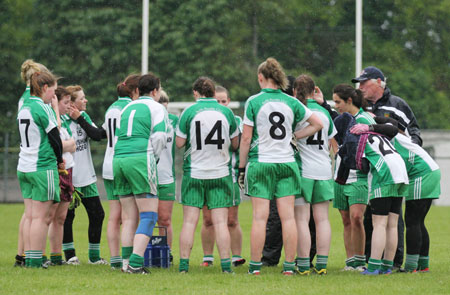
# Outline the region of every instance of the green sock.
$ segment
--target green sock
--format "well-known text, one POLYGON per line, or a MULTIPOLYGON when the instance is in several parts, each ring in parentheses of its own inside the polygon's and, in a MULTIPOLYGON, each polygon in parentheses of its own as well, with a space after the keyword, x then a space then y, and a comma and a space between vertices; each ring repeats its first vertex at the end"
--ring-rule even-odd
POLYGON ((418 265, 418 269, 421 270, 428 268, 429 268, 429 256, 419 256, 418 265))
POLYGON ((318 270, 326 269, 327 267, 328 256, 322 255, 317 255, 317 259, 315 268, 318 270))
POLYGON ((354 258, 354 266, 355 268, 361 266, 365 266, 366 262, 366 256, 364 255, 355 255, 354 258))
POLYGON ((214 256, 212 255, 204 255, 203 258, 203 262, 213 262, 214 260, 214 256))
POLYGON ((89 259, 91 262, 95 262, 99 260, 100 260, 100 243, 89 243, 88 253, 89 259))
POLYGON ((409 272, 411 272, 417 269, 418 267, 419 254, 412 255, 408 254, 406 256, 405 269, 409 272))
POLYGON ((262 262, 256 262, 251 260, 249 263, 249 272, 251 273, 255 271, 260 271, 262 266, 262 262))
POLYGON ((122 257, 120 256, 112 256, 110 259, 110 263, 111 267, 118 268, 122 267, 122 257))
POLYGON ((47 256, 45 255, 47 254, 43 254, 42 257, 42 261, 44 262, 48 260, 47 256))
POLYGON ((35 250, 31 250, 29 251, 30 257, 30 267, 34 268, 38 268, 42 267, 42 261, 43 263, 42 256, 43 258, 42 252, 44 251, 35 250))
POLYGON ((381 260, 374 259, 370 258, 369 260, 368 267, 368 271, 373 272, 376 270, 379 270, 381 266, 381 260))
POLYGON ((62 253, 51 253, 50 256, 50 261, 54 264, 58 265, 62 264, 62 253))
POLYGON ((391 260, 387 260, 383 259, 381 265, 381 271, 385 272, 390 269, 392 270, 393 266, 393 261, 391 260))
POLYGON ((225 258, 227 259, 221 259, 221 267, 223 272, 231 272, 231 259, 229 258, 225 258))
POLYGON ((283 264, 283 272, 286 271, 295 271, 295 261, 291 262, 289 262, 285 261, 283 264))
POLYGON ((310 268, 310 259, 309 257, 305 258, 298 257, 296 258, 297 266, 298 270, 301 272, 308 271, 310 268))
POLYGON ((351 258, 347 258, 345 261, 346 266, 350 267, 354 267, 354 262, 355 258, 353 257, 349 257, 351 258))
POLYGON ((181 272, 183 271, 188 272, 189 268, 189 258, 185 259, 180 258, 179 271, 181 272))
POLYGON ((122 259, 130 259, 130 257, 133 251, 133 247, 131 246, 127 247, 122 247, 122 259))
POLYGON ((133 267, 134 268, 138 268, 143 266, 144 261, 144 257, 138 255, 133 253, 130 257, 129 260, 129 265, 133 267))

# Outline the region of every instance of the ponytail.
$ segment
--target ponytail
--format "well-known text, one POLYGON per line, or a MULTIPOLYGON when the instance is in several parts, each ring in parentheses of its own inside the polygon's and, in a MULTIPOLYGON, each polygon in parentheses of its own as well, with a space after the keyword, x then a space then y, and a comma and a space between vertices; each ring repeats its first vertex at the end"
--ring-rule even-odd
POLYGON ((130 97, 132 96, 132 92, 137 88, 138 88, 139 80, 141 76, 136 74, 133 74, 128 76, 125 80, 117 85, 117 92, 119 97, 130 97))
POLYGON ((31 76, 30 83, 30 94, 36 96, 41 97, 43 93, 43 87, 44 85, 48 85, 48 87, 54 86, 57 80, 51 73, 47 72, 36 72, 31 76))
POLYGON ((315 88, 315 84, 313 80, 310 76, 306 75, 299 75, 301 76, 297 77, 294 83, 294 88, 296 91, 296 98, 300 100, 305 106, 306 104, 306 98, 311 96, 314 92, 315 88))
POLYGON ((280 89, 285 90, 288 86, 288 80, 285 73, 284 73, 283 69, 277 60, 273 58, 269 58, 258 66, 258 73, 263 74, 264 78, 273 80, 275 83, 280 89))

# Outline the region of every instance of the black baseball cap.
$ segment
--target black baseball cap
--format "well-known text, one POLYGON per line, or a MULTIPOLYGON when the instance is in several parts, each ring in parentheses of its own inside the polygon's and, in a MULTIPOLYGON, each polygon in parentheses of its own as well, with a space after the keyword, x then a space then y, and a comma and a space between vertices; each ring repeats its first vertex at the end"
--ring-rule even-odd
POLYGON ((370 67, 366 67, 361 73, 360 76, 352 79, 352 83, 357 83, 368 80, 372 79, 376 79, 380 78, 382 80, 380 81, 385 81, 385 78, 383 73, 377 68, 373 66, 368 66, 370 67))

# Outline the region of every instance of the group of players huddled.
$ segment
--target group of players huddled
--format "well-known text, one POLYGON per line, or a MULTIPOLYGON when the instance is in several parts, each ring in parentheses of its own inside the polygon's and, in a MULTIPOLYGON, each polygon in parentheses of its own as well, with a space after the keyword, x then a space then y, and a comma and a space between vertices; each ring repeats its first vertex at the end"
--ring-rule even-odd
MULTIPOLYGON (((345 230, 344 235, 347 258, 345 270, 358 270, 367 275, 391 274, 397 242, 397 223, 404 197, 406 201, 407 247, 406 271, 427 271, 429 243, 424 221, 432 200, 440 196, 440 169, 424 149, 411 141, 393 119, 374 116, 365 111, 365 100, 360 90, 346 84, 337 85, 333 90, 333 100, 340 115, 327 106, 319 89, 309 75, 301 75, 289 82, 279 63, 274 58, 269 58, 258 66, 257 78, 262 91, 246 99, 243 121, 226 106, 231 102, 228 90, 207 77, 199 77, 191 87, 196 103, 185 109, 179 118, 167 112, 168 96, 162 89, 160 79, 153 74, 131 75, 117 85, 118 99, 106 110, 104 125, 97 127, 86 112, 87 99, 81 86, 58 86, 58 79, 43 65, 27 59, 22 66, 22 78, 28 85, 20 100, 17 120, 21 141, 17 174, 26 209, 20 223, 16 265, 35 268, 66 264, 80 265, 74 246, 72 227, 76 208, 82 203, 89 217, 89 264, 108 265, 128 273, 146 274, 150 272, 144 265, 144 254, 156 224, 167 228, 168 244, 172 246, 172 211, 175 198, 175 174, 174 163, 175 147, 184 148, 181 200, 183 207, 183 223, 180 235, 179 272, 189 272, 189 258, 200 213, 203 209, 202 243, 204 255, 203 266, 212 266, 214 243, 218 244, 222 273, 233 273, 232 267, 242 265, 247 261, 241 256, 242 234, 238 219, 241 190, 252 199, 253 213, 250 244, 251 254, 248 274, 259 275, 261 268, 261 255, 265 240, 270 200, 275 198, 281 222, 285 259, 282 270, 283 275, 326 274, 331 235, 328 213, 330 200, 340 212, 346 229, 352 216, 361 216, 370 202, 373 224, 371 251, 367 266, 364 251, 364 234, 359 229, 345 230), (103 168, 103 177, 110 209, 107 230, 110 258, 109 263, 100 256, 100 243, 104 212, 99 196, 89 143, 91 139, 96 141, 107 139, 103 168), (310 260, 311 237, 309 227, 310 211, 315 219, 317 258, 313 269, 310 260), (44 255, 48 236, 50 244, 50 260, 44 255), (336 162, 333 174, 332 159, 336 162)), ((377 79, 370 79, 373 84, 385 88, 377 79)))

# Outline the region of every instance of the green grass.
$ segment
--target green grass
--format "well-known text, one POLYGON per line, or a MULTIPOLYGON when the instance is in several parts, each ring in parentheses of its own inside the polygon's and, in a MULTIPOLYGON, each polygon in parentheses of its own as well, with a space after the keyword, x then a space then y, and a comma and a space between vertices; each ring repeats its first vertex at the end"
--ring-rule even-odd
MULTIPOLYGON (((24 269, 12 267, 17 245, 17 227, 24 208, 21 204, 0 205, 0 223, 2 227, 0 243, 0 294, 117 294, 295 294, 450 294, 449 272, 450 258, 449 250, 450 240, 450 207, 432 207, 428 216, 427 223, 431 238, 431 272, 426 274, 395 274, 388 276, 366 277, 355 273, 341 272, 345 258, 342 234, 342 226, 338 212, 334 209, 330 209, 333 236, 327 276, 285 277, 280 274, 281 266, 273 268, 263 268, 261 277, 246 276, 247 266, 235 268, 236 275, 223 275, 220 271, 218 254, 215 250, 215 266, 210 268, 200 268, 202 253, 198 226, 190 262, 190 272, 186 275, 178 275, 178 236, 181 228, 182 216, 181 206, 176 203, 173 214, 175 266, 169 269, 152 269, 152 274, 148 276, 132 275, 125 275, 106 266, 93 266, 87 264, 87 217, 84 209, 77 209, 74 230, 77 254, 83 265, 76 267, 72 266, 52 267, 47 270, 24 269)), ((245 201, 240 208, 240 219, 244 237, 243 256, 249 258, 249 240, 251 224, 251 204, 245 201)), ((109 252, 106 240, 106 221, 105 219, 101 249, 102 257, 109 259, 109 252)), ((108 205, 105 201, 104 206, 108 212, 108 205)))

